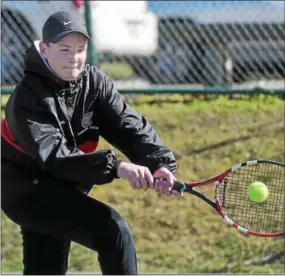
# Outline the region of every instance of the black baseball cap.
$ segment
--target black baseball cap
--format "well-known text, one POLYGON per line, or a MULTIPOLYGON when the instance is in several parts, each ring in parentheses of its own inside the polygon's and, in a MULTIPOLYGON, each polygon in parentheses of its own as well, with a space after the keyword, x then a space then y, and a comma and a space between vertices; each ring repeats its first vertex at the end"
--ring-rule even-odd
POLYGON ((85 21, 77 15, 76 14, 63 11, 59 11, 49 16, 49 17, 44 24, 42 31, 42 35, 43 41, 47 42, 56 43, 68 34, 76 32, 83 34, 84 36, 90 40, 86 26, 85 21))

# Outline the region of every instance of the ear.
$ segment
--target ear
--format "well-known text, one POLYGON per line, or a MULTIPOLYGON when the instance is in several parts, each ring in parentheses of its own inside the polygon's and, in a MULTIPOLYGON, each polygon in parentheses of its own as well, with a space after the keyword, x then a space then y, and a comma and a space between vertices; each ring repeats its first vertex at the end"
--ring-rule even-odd
POLYGON ((47 56, 48 48, 47 44, 43 41, 40 41, 39 45, 40 51, 44 57, 45 59, 47 56))

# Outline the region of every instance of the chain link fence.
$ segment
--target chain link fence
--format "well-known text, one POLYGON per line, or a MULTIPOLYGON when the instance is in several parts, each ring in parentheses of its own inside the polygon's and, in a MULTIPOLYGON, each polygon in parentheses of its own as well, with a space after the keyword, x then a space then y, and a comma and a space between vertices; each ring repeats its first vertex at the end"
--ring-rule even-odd
MULTIPOLYGON (((133 53, 127 54, 101 50, 97 51, 98 65, 118 83, 122 86, 130 84, 135 88, 163 86, 196 87, 232 87, 239 86, 250 87, 251 82, 261 85, 269 85, 272 89, 284 87, 285 59, 285 46, 284 1, 139 1, 140 8, 136 10, 136 5, 132 4, 132 10, 125 9, 119 12, 122 18, 127 17, 132 13, 138 14, 151 13, 156 19, 157 36, 156 49, 153 53, 147 54, 133 53)), ((44 22, 51 13, 60 10, 70 11, 84 15, 84 1, 2 1, 1 17, 2 29, 1 35, 2 41, 2 52, 1 75, 2 85, 14 85, 19 82, 23 74, 24 53, 34 40, 41 39, 41 29, 44 22)), ((105 2, 109 3, 105 11, 111 25, 113 11, 109 11, 112 5, 119 5, 108 1, 92 1, 91 5, 94 18, 96 13, 105 2)), ((134 26, 133 22, 128 23, 138 36, 144 32, 144 26, 142 20, 137 20, 134 26)), ((113 33, 106 33, 105 36, 113 36, 113 33)))

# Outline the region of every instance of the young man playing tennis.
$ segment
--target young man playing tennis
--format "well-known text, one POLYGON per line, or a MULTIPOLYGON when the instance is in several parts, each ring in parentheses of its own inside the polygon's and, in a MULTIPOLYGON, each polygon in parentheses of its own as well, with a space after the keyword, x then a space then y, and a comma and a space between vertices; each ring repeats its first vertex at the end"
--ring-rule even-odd
POLYGON ((27 52, 25 62, 25 75, 12 94, 6 108, 6 118, 2 124, 2 209, 11 220, 20 225, 23 239, 24 274, 48 275, 55 274, 65 274, 67 270, 70 242, 73 241, 98 252, 98 258, 103 274, 137 274, 137 267, 135 249, 130 231, 123 219, 114 209, 86 195, 94 184, 103 184, 112 182, 116 178, 123 178, 129 181, 133 189, 154 189, 158 192, 168 195, 181 195, 171 189, 174 179, 173 173, 176 168, 176 161, 172 152, 163 145, 152 127, 144 118, 123 101, 110 79, 96 67, 85 64, 87 51, 88 35, 83 21, 65 12, 59 12, 50 16, 43 26, 43 41, 34 44, 27 52), (95 151, 100 135, 128 157, 131 162, 120 162, 115 152, 107 149, 95 151))

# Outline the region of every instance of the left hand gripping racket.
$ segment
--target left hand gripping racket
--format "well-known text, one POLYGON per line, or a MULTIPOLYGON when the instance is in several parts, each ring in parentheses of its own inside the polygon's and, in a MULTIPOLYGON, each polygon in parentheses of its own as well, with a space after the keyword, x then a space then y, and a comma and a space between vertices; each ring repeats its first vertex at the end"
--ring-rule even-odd
POLYGON ((285 234, 285 164, 274 161, 266 160, 254 160, 238 164, 218 175, 208 179, 195 182, 189 182, 175 181, 173 188, 178 191, 183 191, 194 195, 205 201, 217 211, 223 218, 226 223, 234 227, 242 233, 258 236, 267 237, 277 237, 285 234), (262 203, 253 202, 249 197, 248 190, 249 185, 256 181, 262 182, 268 187, 269 193, 268 198, 262 203), (195 187, 216 183, 215 196, 214 202, 204 195, 193 189, 195 187))

